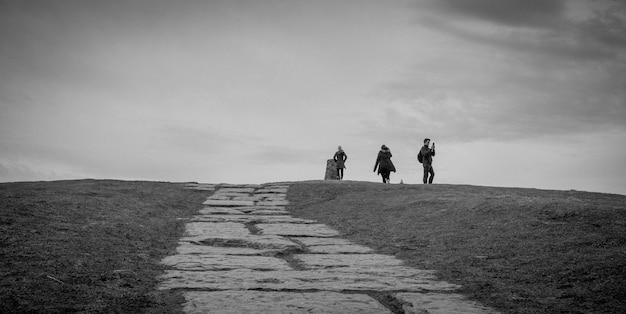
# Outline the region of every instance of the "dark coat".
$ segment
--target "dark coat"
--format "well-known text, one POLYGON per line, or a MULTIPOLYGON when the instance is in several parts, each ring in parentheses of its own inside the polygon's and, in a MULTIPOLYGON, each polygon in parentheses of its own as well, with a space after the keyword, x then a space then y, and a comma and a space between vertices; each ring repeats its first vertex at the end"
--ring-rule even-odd
POLYGON ((341 150, 336 152, 333 158, 336 163, 336 168, 339 169, 345 168, 345 164, 344 164, 347 159, 347 156, 343 150, 341 150))
POLYGON ((374 170, 375 172, 378 167, 378 173, 387 172, 387 171, 391 172, 395 172, 396 170, 394 165, 391 160, 392 155, 389 149, 381 149, 378 154, 375 165, 374 170))
POLYGON ((425 164, 432 164, 432 157, 435 156, 435 150, 430 148, 426 145, 423 145, 420 151, 423 157, 422 163, 425 164))

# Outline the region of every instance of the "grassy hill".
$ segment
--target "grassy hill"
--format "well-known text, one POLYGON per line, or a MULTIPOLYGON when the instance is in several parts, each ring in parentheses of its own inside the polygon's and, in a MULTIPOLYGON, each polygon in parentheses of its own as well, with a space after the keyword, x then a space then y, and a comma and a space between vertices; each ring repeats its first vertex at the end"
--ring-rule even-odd
MULTIPOLYGON (((362 182, 312 181, 293 183, 288 195, 293 216, 316 219, 335 228, 351 240, 372 247, 381 253, 394 255, 415 267, 440 270, 441 279, 461 284, 469 296, 508 313, 626 313, 626 196, 570 191, 554 191, 450 185, 389 185, 362 182)), ((161 182, 140 182, 105 180, 79 180, 73 181, 0 183, 0 313, 174 313, 180 310, 181 296, 175 293, 156 291, 156 277, 164 269, 158 264, 162 257, 172 254, 183 231, 183 222, 179 218, 194 216, 209 193, 205 191, 184 190, 180 184, 161 182)))
POLYGON ((333 227, 353 241, 373 248, 380 253, 394 255, 413 267, 439 270, 441 279, 463 285, 463 292, 473 298, 508 313, 626 313, 626 196, 572 191, 556 191, 452 185, 390 185, 360 182, 297 182, 290 189, 291 210, 294 216, 318 220, 333 227))

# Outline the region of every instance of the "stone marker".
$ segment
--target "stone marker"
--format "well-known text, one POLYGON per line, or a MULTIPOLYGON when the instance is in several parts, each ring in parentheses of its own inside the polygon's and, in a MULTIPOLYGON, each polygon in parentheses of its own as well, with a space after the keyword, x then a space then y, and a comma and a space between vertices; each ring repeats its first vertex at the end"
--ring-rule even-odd
POLYGON ((335 159, 328 159, 327 162, 325 175, 324 180, 338 180, 337 174, 336 163, 334 160, 335 159))

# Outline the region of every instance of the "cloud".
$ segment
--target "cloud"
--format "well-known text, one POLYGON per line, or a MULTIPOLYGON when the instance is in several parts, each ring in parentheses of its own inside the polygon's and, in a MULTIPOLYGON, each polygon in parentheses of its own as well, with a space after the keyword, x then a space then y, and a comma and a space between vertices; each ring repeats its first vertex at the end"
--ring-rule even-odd
POLYGON ((564 10, 564 0, 527 0, 523 1, 511 0, 466 0, 462 1, 452 0, 432 0, 425 3, 428 7, 447 15, 467 17, 472 17, 493 22, 499 24, 518 27, 523 26, 529 27, 542 26, 553 24, 554 18, 560 16, 564 10))
POLYGON ((469 1, 430 1, 414 3, 416 18, 416 26, 424 40, 446 34, 448 39, 439 41, 436 46, 422 47, 430 53, 417 58, 402 78, 389 83, 378 101, 385 107, 377 115, 387 120, 383 124, 392 127, 398 135, 416 128, 428 129, 454 139, 489 138, 504 140, 571 133, 573 134, 626 128, 626 56, 619 40, 614 38, 616 31, 625 28, 623 11, 626 6, 595 5, 590 7, 581 2, 585 10, 570 7, 573 2, 553 1, 502 1, 473 0, 469 1), (572 10, 580 13, 575 19, 572 10))

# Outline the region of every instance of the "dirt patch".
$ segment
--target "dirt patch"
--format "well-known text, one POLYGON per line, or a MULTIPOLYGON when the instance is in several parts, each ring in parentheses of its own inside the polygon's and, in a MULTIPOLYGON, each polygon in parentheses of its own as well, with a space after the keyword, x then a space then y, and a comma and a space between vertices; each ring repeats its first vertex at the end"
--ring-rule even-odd
POLYGON ((289 209, 295 217, 315 219, 336 229, 351 241, 374 248, 379 253, 393 255, 418 268, 438 270, 441 279, 464 286, 461 292, 478 301, 507 313, 626 313, 626 196, 572 191, 555 191, 451 185, 387 185, 372 183, 343 181, 339 182, 314 181, 293 184, 289 191, 289 209))
POLYGON ((0 274, 0 313, 180 313, 180 305, 184 300, 179 294, 170 292, 156 292, 157 277, 164 269, 159 263, 164 256, 173 254, 183 231, 183 221, 177 219, 191 217, 210 193, 183 189, 183 184, 102 180, 80 180, 74 181, 7 183, 0 184, 0 274))

